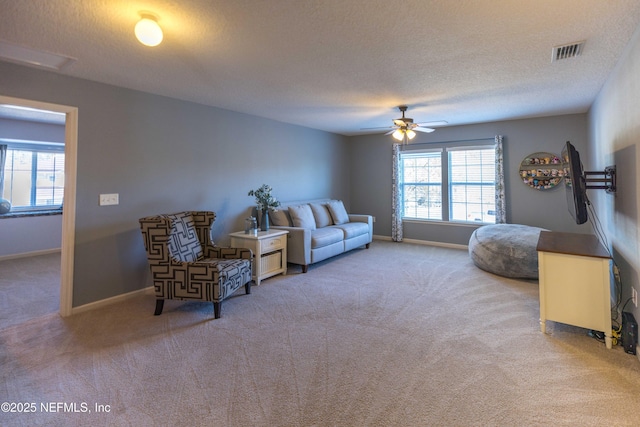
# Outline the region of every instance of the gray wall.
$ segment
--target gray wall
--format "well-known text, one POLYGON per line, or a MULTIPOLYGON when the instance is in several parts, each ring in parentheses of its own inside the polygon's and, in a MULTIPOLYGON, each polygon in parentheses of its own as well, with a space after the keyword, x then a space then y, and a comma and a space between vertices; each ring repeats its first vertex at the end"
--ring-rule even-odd
POLYGON ((64 126, 56 124, 29 122, 22 120, 4 119, 0 117, 0 138, 19 139, 33 141, 39 141, 63 143, 65 142, 64 126))
MULTIPOLYGON (((241 114, 0 62, 0 94, 79 107, 78 165, 74 307, 147 286, 146 264, 136 219, 144 215, 187 209, 212 209, 220 215, 214 226, 214 237, 219 244, 228 243, 227 233, 240 229, 253 201, 245 193, 263 183, 271 184, 282 201, 329 197, 343 198, 353 213, 369 213, 375 216, 374 233, 381 236, 391 235, 391 139, 381 134, 347 138, 241 114), (120 205, 100 207, 97 202, 99 193, 120 193, 120 205)), ((588 116, 582 114, 441 128, 432 134, 419 134, 416 142, 439 142, 504 136, 509 221, 557 230, 591 233, 590 225, 575 225, 568 213, 563 188, 540 192, 522 185, 517 175, 519 162, 530 153, 541 151, 559 152, 564 141, 571 140, 581 153, 587 170, 618 162, 620 169, 620 189, 615 199, 600 192, 590 194, 603 219, 627 281, 623 293, 629 293, 628 283, 638 285, 638 184, 639 89, 633 77, 640 71, 637 34, 627 56, 614 74, 588 116)), ((465 245, 474 227, 417 223, 407 224, 405 238, 465 245)))
POLYGON ((22 256, 53 252, 60 250, 62 238, 62 215, 60 214, 28 217, 22 217, 0 218, 0 259, 7 259, 22 256))
MULTIPOLYGON (((543 191, 532 189, 521 182, 518 174, 520 162, 531 153, 544 151, 559 154, 565 141, 570 140, 581 152, 587 150, 587 122, 585 113, 542 118, 496 122, 472 125, 440 128, 430 134, 419 133, 412 143, 442 142, 491 138, 498 134, 504 136, 505 173, 508 222, 541 227, 553 230, 586 233, 592 233, 588 225, 576 225, 568 212, 566 198, 563 186, 543 191)), ((392 138, 382 135, 353 136, 349 146, 353 173, 351 183, 351 202, 353 212, 366 212, 376 216, 374 234, 381 236, 391 236, 391 182, 392 138)), ((472 232, 477 226, 445 224, 425 222, 405 222, 404 227, 404 238, 436 242, 466 245, 472 232)))
MULTIPOLYGON (((328 133, 168 98, 64 76, 31 68, 0 62, 0 91, 3 95, 78 107, 78 142, 77 201, 73 307, 147 287, 147 266, 137 221, 141 216, 185 210, 208 209, 219 214, 213 230, 214 239, 219 245, 228 244, 228 233, 242 229, 254 200, 246 193, 264 183, 272 185, 276 196, 283 201, 330 197, 341 198, 349 205, 349 174, 346 138, 328 133), (120 193, 120 204, 116 206, 97 206, 100 193, 120 193)), ((13 220, 0 220, 0 228, 13 220)))
MULTIPOLYGON (((623 305, 631 296, 631 286, 640 292, 640 201, 638 194, 640 187, 640 87, 640 27, 630 42, 624 54, 598 96, 589 113, 589 138, 590 156, 585 163, 589 166, 588 170, 603 170, 606 166, 615 164, 617 168, 617 193, 613 196, 601 190, 589 190, 589 196, 595 206, 611 247, 615 262, 619 266, 622 280, 622 289, 621 296, 623 305)), ((629 303, 624 311, 633 312, 635 319, 640 321, 640 310, 629 303)))

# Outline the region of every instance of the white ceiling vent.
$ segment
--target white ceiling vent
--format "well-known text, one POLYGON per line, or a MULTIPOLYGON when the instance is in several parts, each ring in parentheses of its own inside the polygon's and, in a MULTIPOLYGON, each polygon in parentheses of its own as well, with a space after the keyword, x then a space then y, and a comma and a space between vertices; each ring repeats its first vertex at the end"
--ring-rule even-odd
POLYGON ((553 62, 578 56, 582 53, 584 47, 585 41, 578 42, 554 47, 552 53, 552 62, 553 62))

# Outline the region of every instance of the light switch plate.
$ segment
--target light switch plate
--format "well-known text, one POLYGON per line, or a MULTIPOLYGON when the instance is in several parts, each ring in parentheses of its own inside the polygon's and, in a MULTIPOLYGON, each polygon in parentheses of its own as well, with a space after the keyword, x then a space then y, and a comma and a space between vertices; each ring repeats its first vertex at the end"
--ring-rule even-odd
POLYGON ((111 205, 118 205, 119 203, 119 194, 117 193, 113 193, 111 194, 100 194, 99 203, 100 206, 111 205))

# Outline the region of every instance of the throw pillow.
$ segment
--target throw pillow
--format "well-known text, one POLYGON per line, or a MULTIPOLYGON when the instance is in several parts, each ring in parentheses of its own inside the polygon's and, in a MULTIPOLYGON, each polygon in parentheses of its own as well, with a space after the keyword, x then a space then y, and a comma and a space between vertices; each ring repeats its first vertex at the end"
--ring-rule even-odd
POLYGON ((288 208, 292 221, 294 227, 299 227, 307 229, 316 230, 316 224, 311 208, 308 204, 304 204, 306 205, 292 206, 288 208))
POLYGON ((284 209, 280 209, 276 210, 270 209, 269 214, 271 224, 275 226, 292 226, 292 224, 288 210, 284 209))
POLYGON ((330 214, 327 208, 324 204, 316 203, 311 203, 310 207, 314 216, 317 228, 320 228, 328 226, 332 224, 332 219, 330 214))
POLYGON ((332 200, 327 203, 327 206, 333 219, 333 223, 337 225, 349 222, 349 217, 344 206, 343 202, 340 200, 332 200))

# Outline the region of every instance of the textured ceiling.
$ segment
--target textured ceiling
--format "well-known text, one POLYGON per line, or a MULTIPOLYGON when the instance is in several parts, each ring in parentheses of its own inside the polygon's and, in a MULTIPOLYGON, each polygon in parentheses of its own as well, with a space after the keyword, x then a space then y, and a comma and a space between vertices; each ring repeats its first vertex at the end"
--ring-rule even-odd
POLYGON ((195 102, 346 135, 362 134, 361 128, 391 125, 399 104, 409 104, 408 116, 419 122, 446 120, 451 125, 582 112, 588 109, 640 22, 640 0, 180 0, 0 0, 0 40, 39 50, 66 55, 77 59, 59 73, 195 102), (143 47, 134 37, 133 29, 141 10, 156 13, 164 32, 164 42, 156 48, 143 47), (587 40, 581 56, 556 62, 551 61, 553 46, 587 40))

